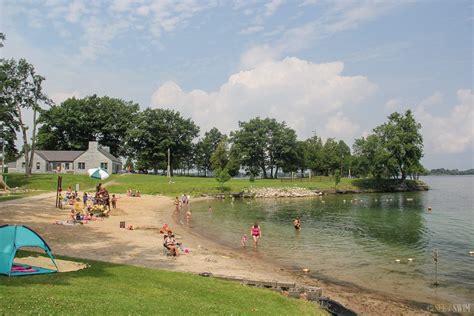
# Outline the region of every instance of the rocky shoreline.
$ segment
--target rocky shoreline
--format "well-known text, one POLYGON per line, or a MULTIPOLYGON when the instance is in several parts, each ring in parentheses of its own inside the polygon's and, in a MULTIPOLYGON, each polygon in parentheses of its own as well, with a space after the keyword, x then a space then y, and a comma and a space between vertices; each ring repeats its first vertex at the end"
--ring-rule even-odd
POLYGON ((222 198, 230 197, 237 198, 289 198, 312 197, 320 196, 330 194, 348 194, 371 193, 385 193, 406 192, 425 191, 429 190, 428 185, 421 181, 411 181, 402 183, 390 182, 385 182, 378 187, 362 187, 358 189, 311 189, 300 187, 259 188, 253 188, 245 189, 240 192, 226 193, 208 194, 202 195, 207 197, 222 198))

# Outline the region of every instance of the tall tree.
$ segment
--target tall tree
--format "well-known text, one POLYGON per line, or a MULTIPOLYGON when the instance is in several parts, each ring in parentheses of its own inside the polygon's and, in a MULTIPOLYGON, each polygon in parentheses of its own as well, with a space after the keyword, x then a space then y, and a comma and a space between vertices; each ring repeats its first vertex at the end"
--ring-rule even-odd
POLYGON ((338 143, 338 155, 340 158, 340 176, 348 175, 350 174, 351 162, 351 151, 349 146, 342 140, 341 139, 338 143))
MULTIPOLYGON (((5 158, 6 162, 16 159, 18 152, 15 145, 16 137, 16 133, 19 129, 19 125, 16 119, 15 103, 10 100, 11 97, 9 85, 11 80, 8 77, 8 61, 2 58, 0 61, 0 131, 1 135, 0 136, 5 145, 5 158)), ((3 42, 5 39, 5 35, 0 32, 0 48, 3 47, 3 42)))
POLYGON ((92 140, 97 140, 101 145, 110 147, 110 151, 113 155, 120 156, 125 154, 124 142, 127 131, 132 125, 139 110, 138 104, 132 102, 106 96, 100 97, 93 95, 81 99, 71 98, 66 100, 58 106, 53 106, 48 110, 41 113, 39 121, 42 125, 39 130, 38 135, 38 146, 43 149, 68 150, 87 150, 88 142, 92 140))
POLYGON ((390 153, 390 159, 393 159, 396 165, 395 173, 401 175, 401 180, 404 181, 411 170, 416 168, 417 170, 421 166, 420 161, 423 156, 423 140, 420 132, 421 128, 421 124, 417 123, 412 114, 411 110, 408 110, 403 114, 395 112, 388 117, 388 122, 387 122, 373 130, 380 138, 384 148, 390 153))
POLYGON ((246 122, 239 122, 240 130, 231 133, 234 150, 239 153, 239 158, 242 165, 245 166, 247 172, 252 176, 256 176, 261 172, 264 178, 268 178, 268 170, 270 173, 270 177, 276 177, 279 169, 287 170, 291 171, 296 169, 297 152, 296 150, 297 144, 295 131, 287 127, 285 122, 278 122, 274 119, 262 119, 258 117, 246 122))
POLYGON ((34 156, 36 127, 37 122, 36 115, 37 111, 41 110, 41 105, 46 104, 50 102, 47 96, 42 91, 42 84, 44 77, 36 74, 34 66, 30 64, 24 59, 17 61, 13 59, 2 59, 0 61, 0 71, 1 85, 0 96, 2 103, 2 111, 12 116, 13 120, 16 122, 11 125, 17 126, 21 132, 23 143, 25 162, 25 175, 31 174, 31 167, 32 157, 34 156), (33 110, 33 138, 29 144, 27 133, 28 127, 24 120, 24 110, 33 110))
POLYGON ((324 174, 323 157, 323 147, 324 147, 322 139, 315 135, 313 137, 309 138, 304 141, 306 149, 305 159, 307 167, 312 170, 314 174, 324 174))
POLYGON ((166 169, 167 157, 167 152, 169 148, 171 152, 171 172, 183 164, 183 163, 192 153, 192 140, 198 136, 199 129, 192 120, 183 118, 180 113, 172 110, 164 109, 152 109, 148 108, 137 115, 132 126, 127 132, 126 141, 127 155, 135 158, 139 164, 141 168, 153 169, 156 174, 159 169, 166 169))
POLYGON ((214 152, 219 144, 225 136, 215 127, 205 133, 203 138, 197 143, 196 147, 196 151, 195 155, 196 165, 198 169, 204 170, 205 178, 208 174, 208 171, 212 169, 211 162, 211 157, 214 152))
POLYGON ((224 137, 218 145, 211 157, 211 163, 212 169, 216 179, 220 184, 222 189, 225 182, 231 179, 230 178, 238 173, 239 165, 232 152, 228 150, 229 145, 226 137, 224 137))

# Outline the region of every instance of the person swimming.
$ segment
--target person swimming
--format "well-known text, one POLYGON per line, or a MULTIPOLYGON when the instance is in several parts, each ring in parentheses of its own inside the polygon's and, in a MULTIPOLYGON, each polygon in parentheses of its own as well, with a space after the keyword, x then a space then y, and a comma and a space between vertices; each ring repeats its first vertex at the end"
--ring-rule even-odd
POLYGON ((297 230, 301 230, 301 223, 299 217, 296 217, 293 221, 294 228, 297 230))

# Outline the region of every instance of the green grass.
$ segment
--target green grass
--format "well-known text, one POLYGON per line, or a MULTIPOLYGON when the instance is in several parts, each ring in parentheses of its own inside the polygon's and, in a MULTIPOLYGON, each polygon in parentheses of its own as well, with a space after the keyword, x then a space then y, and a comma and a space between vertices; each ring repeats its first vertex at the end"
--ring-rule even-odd
MULTIPOLYGON (((144 194, 160 194, 168 196, 177 196, 184 193, 196 196, 202 194, 222 192, 219 183, 213 178, 176 176, 172 178, 172 183, 168 183, 167 177, 154 175, 134 174, 113 175, 104 181, 93 180, 86 175, 63 174, 63 190, 70 186, 74 189, 76 183, 80 184, 80 191, 90 190, 100 182, 105 184, 110 183, 108 187, 111 192, 124 194, 128 189, 137 190, 144 194)), ((224 192, 240 192, 245 189, 252 188, 301 187, 315 190, 334 189, 334 178, 317 176, 310 180, 312 181, 297 179, 293 181, 277 179, 258 179, 252 182, 247 179, 232 179, 225 183, 224 192)), ((56 189, 57 175, 53 174, 35 174, 28 178, 21 174, 9 174, 7 184, 12 187, 18 187, 31 190, 53 191, 56 189)), ((336 188, 340 190, 391 191, 398 185, 397 180, 353 179, 343 178, 336 188)), ((415 186, 415 181, 406 181, 409 188, 415 186)))
POLYGON ((66 258, 72 260, 88 263, 90 268, 74 272, 31 276, 15 277, 0 276, 0 314, 77 314, 86 315, 90 314, 101 315, 105 314, 186 315, 327 315, 311 302, 287 298, 270 290, 245 287, 235 282, 202 277, 186 273, 173 272, 87 260, 66 258))
MULTIPOLYGON (((14 188, 18 187, 24 189, 46 191, 56 191, 58 174, 35 174, 26 178, 24 174, 14 173, 7 174, 7 183, 9 187, 14 188)), ((80 185, 80 190, 89 189, 93 188, 100 182, 105 183, 114 179, 115 175, 103 181, 96 180, 91 178, 86 175, 74 174, 62 174, 62 187, 65 191, 70 185, 74 191, 76 183, 80 185)))
MULTIPOLYGON (((202 193, 215 193, 222 192, 219 183, 213 178, 189 177, 173 177, 172 183, 168 183, 168 179, 164 176, 127 174, 115 178, 114 184, 109 187, 110 191, 121 193, 125 192, 129 189, 138 190, 142 193, 149 194, 160 194, 170 196, 177 196, 183 193, 188 193, 194 196, 198 196, 202 193)), ((258 179, 252 182, 247 179, 232 179, 225 183, 225 192, 240 192, 245 189, 249 188, 274 187, 303 187, 313 189, 330 189, 334 188, 334 181, 328 177, 313 177, 312 181, 283 181, 279 179, 258 179)), ((351 179, 342 179, 342 182, 337 187, 343 189, 355 188, 351 185, 351 179)))

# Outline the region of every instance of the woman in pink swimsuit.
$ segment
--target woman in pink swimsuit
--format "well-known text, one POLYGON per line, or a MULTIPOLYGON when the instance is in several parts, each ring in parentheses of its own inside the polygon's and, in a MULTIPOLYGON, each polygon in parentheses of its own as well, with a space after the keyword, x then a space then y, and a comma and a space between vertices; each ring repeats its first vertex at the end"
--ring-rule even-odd
POLYGON ((254 242, 254 246, 256 250, 258 243, 259 240, 262 236, 262 231, 260 227, 256 221, 255 223, 251 228, 251 234, 253 238, 254 242))

